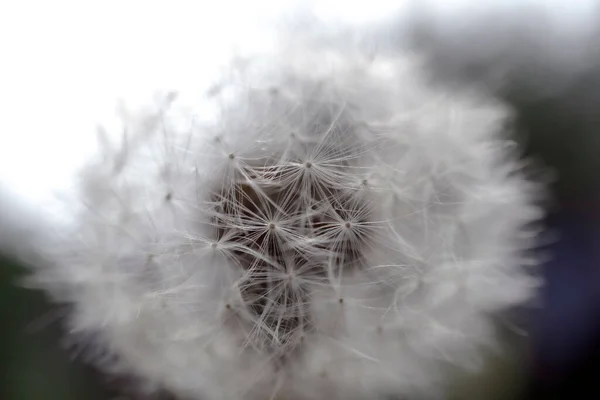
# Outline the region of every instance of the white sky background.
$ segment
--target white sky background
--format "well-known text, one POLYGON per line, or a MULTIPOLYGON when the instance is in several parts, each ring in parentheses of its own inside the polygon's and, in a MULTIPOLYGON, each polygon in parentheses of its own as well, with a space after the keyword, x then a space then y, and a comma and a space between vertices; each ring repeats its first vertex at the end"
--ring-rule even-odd
MULTIPOLYGON (((88 157, 95 144, 95 127, 113 108, 116 96, 143 98, 157 88, 202 87, 207 85, 222 63, 226 61, 233 44, 237 43, 242 50, 250 51, 268 46, 271 37, 263 28, 268 25, 268 20, 303 0, 224 0, 168 1, 0 0, 0 185, 36 205, 52 197, 51 189, 59 189, 69 182, 76 167, 88 157)), ((391 14, 404 0, 312 0, 318 16, 354 23, 373 21, 391 14)), ((544 4, 552 4, 566 26, 576 26, 586 14, 585 4, 590 5, 595 0, 545 0, 544 4)), ((449 21, 459 20, 464 10, 472 10, 473 0, 431 0, 439 17, 449 21)), ((485 4, 498 8, 515 7, 525 3, 542 4, 542 0, 481 0, 479 9, 486 10, 485 4)))

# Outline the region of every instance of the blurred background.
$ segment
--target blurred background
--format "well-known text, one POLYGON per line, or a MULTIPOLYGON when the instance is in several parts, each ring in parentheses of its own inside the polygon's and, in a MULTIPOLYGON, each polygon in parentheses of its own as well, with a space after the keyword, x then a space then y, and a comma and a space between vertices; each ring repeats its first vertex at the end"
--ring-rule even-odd
MULTIPOLYGON (((102 116, 115 94, 144 95, 148 88, 202 84, 224 60, 228 50, 240 45, 234 38, 244 32, 243 49, 253 49, 268 42, 268 33, 257 33, 256 25, 283 12, 287 3, 330 25, 363 29, 370 45, 376 45, 380 51, 414 50, 423 53, 430 63, 431 77, 443 85, 472 85, 507 102, 515 110, 515 138, 521 145, 525 156, 554 172, 545 224, 548 238, 540 250, 546 260, 541 270, 546 282, 542 290, 540 304, 509 316, 515 323, 498 323, 503 341, 502 351, 490 355, 485 370, 476 377, 459 376, 447 390, 451 399, 549 399, 600 398, 600 292, 600 2, 588 0, 556 1, 497 0, 475 5, 462 0, 406 1, 369 1, 350 5, 340 1, 278 2, 263 0, 249 4, 228 0, 208 11, 199 5, 175 1, 168 4, 128 2, 98 4, 63 1, 51 2, 7 1, 0 6, 0 48, 7 61, 0 75, 0 183, 12 192, 12 202, 0 202, 0 217, 11 215, 10 206, 41 208, 49 205, 54 191, 63 188, 77 165, 89 154, 94 135, 85 135, 102 116)), ((85 365, 67 345, 61 319, 66 310, 51 306, 43 294, 19 286, 25 271, 6 246, 0 261, 0 400, 139 399, 128 379, 109 378, 85 365)), ((0 239, 16 248, 23 244, 24 236, 9 237, 9 224, 0 220, 0 239)))

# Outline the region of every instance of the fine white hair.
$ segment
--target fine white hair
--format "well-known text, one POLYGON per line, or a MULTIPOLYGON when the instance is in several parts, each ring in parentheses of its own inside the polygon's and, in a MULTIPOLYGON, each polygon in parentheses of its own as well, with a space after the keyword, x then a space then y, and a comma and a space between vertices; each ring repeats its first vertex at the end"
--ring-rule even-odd
POLYGON ((151 387, 167 389, 183 397, 213 400, 270 399, 356 399, 403 395, 440 396, 447 365, 476 370, 481 360, 481 350, 495 344, 494 315, 533 299, 538 282, 528 269, 537 262, 530 251, 536 242, 535 222, 543 215, 537 203, 539 186, 526 179, 520 153, 506 132, 511 111, 471 89, 449 91, 434 85, 423 75, 425 67, 417 55, 401 52, 375 53, 358 46, 337 46, 336 40, 317 46, 315 36, 294 38, 296 32, 265 53, 235 59, 200 102, 192 101, 197 93, 163 93, 144 106, 121 107, 118 123, 98 129, 99 151, 78 176, 74 192, 65 195, 61 216, 70 215, 69 220, 50 229, 28 230, 36 249, 32 283, 48 291, 55 301, 73 305, 68 325, 74 337, 89 341, 95 362, 110 373, 136 375, 151 387))
POLYGON ((514 145, 505 137, 506 108, 472 93, 450 93, 431 88, 421 74, 421 64, 411 55, 378 56, 326 47, 314 49, 297 42, 285 49, 236 61, 205 98, 217 111, 213 123, 202 119, 203 108, 194 108, 168 93, 146 108, 121 112, 124 133, 119 139, 100 129, 101 152, 81 173, 76 195, 68 204, 74 223, 42 238, 35 283, 74 307, 69 323, 71 333, 94 336, 94 343, 107 352, 98 362, 111 373, 132 373, 180 395, 211 399, 350 399, 392 394, 436 393, 446 364, 476 368, 481 348, 494 344, 493 314, 531 299, 536 283, 525 267, 535 262, 528 253, 536 236, 530 225, 541 216, 535 203, 535 186, 524 178, 514 145))

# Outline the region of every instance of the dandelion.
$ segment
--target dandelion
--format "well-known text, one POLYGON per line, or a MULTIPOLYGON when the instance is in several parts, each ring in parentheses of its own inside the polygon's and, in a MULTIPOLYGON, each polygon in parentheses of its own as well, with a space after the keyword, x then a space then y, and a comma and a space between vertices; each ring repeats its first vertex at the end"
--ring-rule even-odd
POLYGON ((534 203, 536 186, 526 180, 501 127, 507 116, 505 108, 468 93, 443 93, 430 86, 420 73, 420 65, 409 57, 367 57, 359 52, 306 48, 258 58, 238 67, 209 96, 220 109, 215 121, 199 123, 196 117, 202 110, 185 108, 172 95, 150 108, 123 116, 126 135, 114 142, 104 132, 101 156, 82 172, 77 200, 69 207, 77 222, 46 241, 43 254, 52 265, 36 270, 37 284, 51 291, 59 301, 75 304, 70 324, 73 334, 93 338, 111 356, 101 367, 116 373, 131 373, 182 396, 201 399, 343 399, 433 392, 443 383, 443 365, 474 366, 482 347, 494 344, 493 314, 531 299, 537 282, 524 267, 534 261, 528 251, 536 238, 530 224, 540 218, 540 211, 534 203))

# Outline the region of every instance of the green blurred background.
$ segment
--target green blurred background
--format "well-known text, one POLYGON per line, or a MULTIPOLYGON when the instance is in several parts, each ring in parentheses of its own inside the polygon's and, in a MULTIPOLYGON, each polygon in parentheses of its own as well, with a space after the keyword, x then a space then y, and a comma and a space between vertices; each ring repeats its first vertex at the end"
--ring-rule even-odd
POLYGON ((81 365, 79 361, 74 360, 65 348, 60 325, 60 309, 50 307, 42 293, 21 288, 17 285, 24 272, 21 266, 6 257, 0 256, 0 341, 0 400, 59 400, 106 399, 110 398, 90 369, 81 365))

